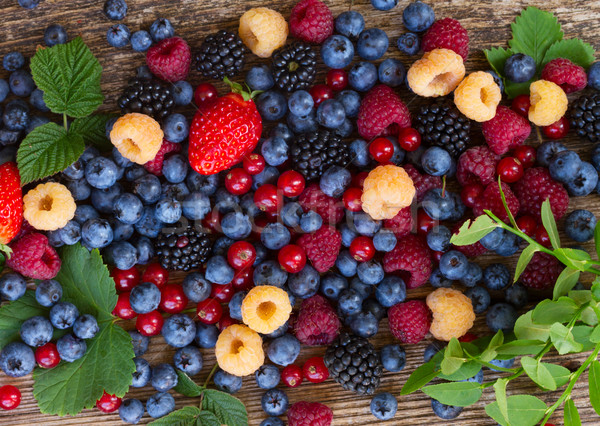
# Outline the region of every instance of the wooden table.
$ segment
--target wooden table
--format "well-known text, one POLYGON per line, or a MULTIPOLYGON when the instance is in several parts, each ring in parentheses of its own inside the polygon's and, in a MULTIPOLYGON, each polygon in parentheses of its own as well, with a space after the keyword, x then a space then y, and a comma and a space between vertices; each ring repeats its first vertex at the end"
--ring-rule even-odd
MULTIPOLYGON (((134 52, 130 48, 114 49, 107 44, 105 34, 112 23, 102 13, 103 0, 43 0, 37 9, 30 11, 20 8, 15 0, 0 0, 1 19, 0 32, 0 56, 16 49, 31 57, 37 45, 43 44, 43 31, 49 24, 58 23, 64 26, 71 38, 80 34, 104 67, 103 88, 106 99, 103 110, 116 111, 116 100, 137 66, 145 63, 144 55, 134 52)), ((468 72, 488 69, 481 49, 497 45, 504 46, 509 36, 509 25, 525 6, 535 5, 554 12, 563 26, 565 38, 580 37, 600 48, 600 1, 553 0, 533 1, 454 0, 433 2, 437 18, 450 17, 460 20, 470 34, 470 55, 466 65, 468 72)), ((236 30, 241 13, 252 7, 263 6, 272 7, 288 17, 295 0, 179 0, 128 0, 129 11, 124 21, 132 31, 147 29, 156 18, 165 17, 172 21, 178 35, 184 37, 194 49, 200 46, 204 36, 219 29, 236 30)), ((319 385, 305 384, 296 389, 287 390, 291 403, 303 399, 325 403, 334 410, 334 425, 364 425, 381 423, 370 414, 368 397, 358 397, 344 390, 331 380, 319 385)), ((11 380, 2 374, 0 384, 13 383, 19 387, 23 395, 22 404, 14 412, 0 412, 0 425, 65 425, 122 424, 117 414, 105 415, 96 410, 86 410, 78 416, 62 418, 40 414, 31 390, 31 376, 21 380, 11 380)), ((428 397, 421 393, 398 397, 399 409, 396 418, 386 423, 397 425, 446 424, 475 425, 496 424, 483 412, 483 407, 494 399, 492 391, 488 390, 477 405, 467 409, 454 421, 441 420, 433 414, 428 397)), ((408 66, 415 59, 402 56, 395 47, 396 38, 405 31, 400 12, 408 2, 404 0, 394 10, 387 12, 375 11, 368 0, 356 0, 353 8, 365 14, 367 28, 376 26, 385 30, 391 39, 387 57, 398 57, 408 66)), ((423 349, 433 340, 430 336, 419 345, 405 345, 408 363, 401 373, 385 373, 380 390, 392 392, 396 397, 411 372, 422 363, 423 349)), ((253 377, 246 377, 243 389, 237 395, 247 406, 251 425, 258 425, 265 416, 260 407, 261 391, 257 388, 253 377)), ((587 399, 587 382, 585 375, 574 391, 574 398, 584 424, 600 424, 600 418, 596 416, 587 399)), ((145 358, 152 364, 171 361, 173 353, 160 337, 155 337, 145 358)), ((584 199, 573 199, 571 207, 590 209, 600 215, 598 196, 594 194, 584 199)), ((529 380, 517 380, 509 389, 509 393, 517 391, 540 394, 529 380)), ((377 348, 393 341, 384 320, 378 335, 372 341, 377 348)), ((589 156, 590 144, 571 135, 565 143, 589 156)), ((325 0, 335 15, 349 9, 351 1, 325 0)), ((197 377, 202 381, 215 361, 211 351, 204 351, 205 370, 197 377)), ((324 348, 303 348, 299 362, 324 352, 324 348)), ((412 109, 422 101, 403 89, 399 93, 412 109)), ((151 388, 133 390, 128 396, 144 400, 154 392, 151 388)), ((409 291, 408 298, 423 298, 432 288, 427 287, 409 291)), ((177 408, 198 402, 191 399, 176 395, 177 408)), ((479 316, 474 333, 487 333, 484 318, 479 316)), ((585 357, 565 356, 559 362, 576 365, 585 357)), ((558 391, 541 396, 547 403, 552 404, 559 395, 558 391)), ((481 258, 481 265, 499 260, 491 255, 481 258)), ((195 85, 201 81, 198 73, 192 72, 189 80, 195 85)), ((562 424, 562 411, 558 411, 553 418, 554 424, 562 424)), ((482 140, 477 127, 473 133, 478 144, 482 140)), ((516 258, 500 260, 514 266, 516 258)), ((531 144, 538 144, 532 131, 531 144)), ((181 280, 182 274, 174 274, 174 280, 181 280)), ((486 370, 486 380, 495 376, 486 370)), ((550 356, 550 361, 558 361, 557 357, 550 356)), ((7 77, 2 69, 0 78, 7 77)), ((143 422, 151 420, 145 415, 143 422)))

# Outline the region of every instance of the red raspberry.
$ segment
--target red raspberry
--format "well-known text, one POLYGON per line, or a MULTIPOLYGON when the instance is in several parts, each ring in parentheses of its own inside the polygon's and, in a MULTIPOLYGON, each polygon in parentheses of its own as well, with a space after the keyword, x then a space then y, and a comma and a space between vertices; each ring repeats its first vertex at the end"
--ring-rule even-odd
POLYGON ((433 176, 426 174, 421 174, 412 164, 407 164, 402 166, 412 180, 416 190, 417 201, 420 202, 428 191, 433 188, 442 188, 442 182, 441 177, 437 176, 433 176))
POLYGON ((48 239, 44 234, 36 233, 30 233, 9 245, 12 250, 12 255, 6 262, 7 266, 24 276, 35 279, 45 280, 54 278, 60 269, 61 265, 61 261, 55 249, 49 245, 48 239))
POLYGON ((339 222, 342 220, 344 213, 344 205, 336 199, 327 195, 321 191, 317 183, 309 184, 299 197, 298 201, 306 213, 309 210, 315 210, 322 218, 324 224, 334 224, 339 222))
POLYGON ((385 85, 378 85, 369 91, 364 98, 361 103, 357 120, 357 126, 359 134, 365 139, 370 140, 377 136, 384 134, 388 127, 395 124, 400 128, 410 127, 411 123, 410 112, 399 96, 394 93, 393 89, 385 85))
MULTIPOLYGON (((477 200, 473 210, 475 217, 485 214, 483 210, 489 210, 500 219, 505 222, 508 222, 508 215, 503 205, 498 184, 497 182, 491 182, 484 190, 477 200)), ((503 182, 502 187, 506 200, 507 206, 515 218, 518 213, 520 208, 519 198, 516 197, 509 185, 503 182)))
POLYGON ((575 64, 568 59, 564 58, 558 58, 549 62, 544 68, 542 72, 542 79, 550 81, 558 85, 563 89, 565 93, 572 93, 584 89, 587 85, 587 75, 584 68, 575 64))
POLYGON ((435 49, 440 48, 450 49, 459 55, 466 61, 469 49, 469 40, 468 33, 459 21, 449 18, 445 18, 440 20, 435 21, 422 39, 421 45, 424 52, 428 52, 435 49))
POLYGON ((289 409, 287 413, 288 423, 289 426, 329 426, 333 419, 333 411, 327 406, 317 402, 312 402, 300 401, 293 404, 289 409))
POLYGON ((490 148, 497 154, 501 155, 512 149, 522 144, 528 137, 531 131, 531 127, 527 119, 511 109, 501 105, 497 107, 496 114, 491 120, 482 123, 482 131, 486 141, 490 148))
POLYGON ((542 252, 535 253, 530 262, 521 275, 519 279, 525 286, 536 289, 542 289, 552 287, 556 281, 561 272, 563 267, 555 257, 542 252))
MULTIPOLYGON (((487 252, 487 249, 478 241, 472 244, 461 246, 453 246, 454 249, 464 254, 468 257, 474 258, 482 255, 487 252)), ((453 234, 457 234, 459 229, 466 220, 466 219, 458 223, 454 226, 452 230, 453 234)))
POLYGON ((325 3, 318 0, 301 0, 292 9, 289 22, 290 26, 290 32, 292 36, 311 43, 320 44, 324 42, 328 37, 332 35, 334 27, 334 19, 332 13, 325 3))
POLYGON ((412 300, 407 302, 399 303, 391 307, 388 311, 388 318, 390 330, 393 335, 403 343, 410 343, 415 344, 421 341, 428 332, 431 324, 431 313, 425 302, 418 300, 412 300))
POLYGON ((311 262, 313 266, 318 272, 323 273, 334 266, 341 247, 341 235, 334 227, 323 225, 320 229, 310 234, 304 234, 297 240, 297 244, 303 248, 307 257, 311 262))
POLYGON ((386 254, 383 259, 384 272, 389 273, 399 271, 403 276, 407 288, 415 288, 424 285, 429 279, 432 269, 432 263, 428 246, 422 240, 413 234, 409 234, 403 238, 399 239, 394 249, 386 254))
POLYGON ((547 168, 540 167, 525 169, 524 176, 514 186, 515 193, 521 204, 521 213, 534 216, 536 219, 541 220, 541 204, 547 199, 549 199, 554 216, 557 221, 565 215, 569 202, 569 197, 567 192, 561 184, 551 178, 547 168))
POLYGON ((154 159, 149 161, 144 164, 144 167, 148 172, 160 177, 162 174, 162 168, 165 156, 169 153, 174 152, 181 152, 181 144, 171 142, 165 139, 164 138, 159 150, 154 159))
POLYGON ((486 146, 481 145, 470 148, 463 153, 459 158, 457 166, 456 178, 462 186, 469 184, 478 184, 487 185, 495 180, 495 176, 496 166, 500 156, 495 154, 486 146))
POLYGON ((146 58, 147 64, 151 72, 159 78, 166 81, 175 82, 186 79, 189 72, 191 61, 191 51, 186 41, 179 37, 172 37, 161 41, 156 45, 148 49, 146 58))
POLYGON ((320 295, 315 295, 308 299, 303 300, 295 324, 295 334, 299 341, 305 345, 314 346, 328 345, 333 342, 339 333, 341 325, 340 321, 335 311, 326 299, 320 295))
POLYGON ((413 221, 411 205, 406 207, 401 209, 399 213, 391 219, 384 220, 384 228, 391 230, 395 234, 397 238, 401 238, 411 233, 413 226, 413 221))

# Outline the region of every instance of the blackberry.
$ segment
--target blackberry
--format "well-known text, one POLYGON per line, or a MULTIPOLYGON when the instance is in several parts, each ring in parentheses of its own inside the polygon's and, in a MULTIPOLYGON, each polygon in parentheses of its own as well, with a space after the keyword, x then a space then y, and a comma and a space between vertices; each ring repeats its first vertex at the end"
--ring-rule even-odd
POLYGON ((580 97, 572 103, 571 110, 571 126, 579 136, 586 137, 589 141, 594 142, 600 141, 600 93, 595 93, 585 95, 580 97))
POLYGON ((330 166, 335 165, 343 167, 349 164, 351 158, 348 146, 337 136, 332 132, 324 129, 320 129, 314 132, 304 133, 297 136, 291 148, 290 152, 293 169, 303 174, 307 181, 318 179, 330 166))
POLYGON ((236 34, 222 30, 206 37, 194 59, 194 66, 204 77, 221 80, 225 77, 231 77, 239 73, 243 69, 245 62, 245 56, 248 51, 240 38, 236 34))
POLYGON ((317 53, 309 44, 298 42, 276 51, 273 56, 273 73, 276 85, 281 89, 288 92, 303 89, 308 89, 314 80, 316 75, 317 53))
POLYGON ((155 242, 155 252, 159 259, 161 265, 166 269, 187 271, 197 268, 207 260, 210 254, 212 246, 212 242, 208 235, 195 229, 193 226, 189 226, 183 231, 178 231, 167 233, 160 233, 155 242))
POLYGON ((138 78, 133 78, 129 83, 117 102, 123 113, 133 113, 131 112, 142 113, 151 116, 160 121, 171 113, 175 105, 174 97, 170 88, 157 81, 138 78))
POLYGON ((383 368, 378 354, 367 339, 354 335, 342 332, 334 342, 328 347, 324 358, 324 362, 334 380, 340 384, 344 389, 353 391, 360 395, 370 395, 374 393, 379 386, 383 368))
POLYGON ((466 149, 470 142, 470 130, 471 122, 456 108, 452 102, 446 99, 441 99, 432 104, 421 107, 416 117, 416 129, 421 135, 422 141, 429 145, 434 145, 439 146, 445 149, 450 153, 452 157, 456 158, 466 149))

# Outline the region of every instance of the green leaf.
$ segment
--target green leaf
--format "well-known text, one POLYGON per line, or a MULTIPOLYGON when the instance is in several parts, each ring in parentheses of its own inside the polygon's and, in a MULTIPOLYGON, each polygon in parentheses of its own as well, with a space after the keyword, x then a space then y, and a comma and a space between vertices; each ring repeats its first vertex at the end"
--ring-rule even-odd
POLYGON ((597 223, 594 230, 594 238, 596 253, 599 259, 600 257, 600 222, 597 222, 597 223))
POLYGON ((460 381, 468 379, 474 377, 482 368, 481 364, 475 361, 468 361, 463 363, 459 369, 453 373, 448 375, 439 374, 439 378, 450 381, 460 381))
POLYGON ((591 290, 592 297, 596 302, 600 301, 600 276, 596 276, 593 281, 592 284, 590 291, 591 290))
POLYGON ((486 413, 496 421, 504 426, 509 424, 512 426, 531 426, 537 424, 543 417, 547 408, 546 404, 538 398, 531 395, 514 395, 507 398, 508 416, 508 422, 504 421, 503 416, 500 410, 497 402, 493 402, 485 407, 486 413))
POLYGON ((593 300, 592 295, 590 290, 572 290, 568 292, 568 297, 572 299, 579 306, 583 305, 584 304, 593 300))
POLYGON ((222 423, 214 413, 207 411, 202 411, 198 416, 196 426, 222 426, 222 423))
POLYGON ((203 393, 202 409, 214 413, 218 420, 229 426, 247 426, 248 422, 248 415, 244 404, 238 399, 224 392, 210 389, 206 389, 203 393))
POLYGON ((582 345, 582 351, 588 351, 594 349, 595 345, 594 343, 590 341, 590 336, 593 331, 593 327, 588 326, 584 325, 578 325, 573 327, 572 332, 574 340, 582 345))
POLYGON ((541 66, 547 51, 551 45, 563 38, 563 33, 557 19, 552 13, 533 7, 527 7, 511 26, 513 38, 508 43, 513 52, 518 53, 522 53, 531 56, 535 61, 538 68, 538 72, 541 72, 541 66))
POLYGON ((447 382, 444 383, 423 387, 422 391, 426 394, 444 404, 465 407, 473 404, 479 400, 482 394, 481 386, 475 382, 447 382))
POLYGON ((506 388, 508 383, 508 379, 504 378, 497 380, 493 387, 495 392, 496 402, 498 404, 498 408, 503 419, 508 424, 508 409, 506 392, 506 388))
POLYGON ((503 330, 499 330, 493 337, 490 341, 487 348, 482 352, 479 358, 485 362, 489 362, 495 358, 497 354, 496 349, 503 344, 504 340, 504 335, 502 331, 503 330))
POLYGON ((39 316, 48 317, 49 312, 49 308, 43 307, 36 302, 34 291, 28 290, 23 297, 4 305, 0 309, 0 349, 9 343, 14 341, 19 340, 19 333, 21 325, 24 321, 34 316, 39 316))
POLYGON ((588 261, 592 258, 585 251, 576 249, 566 248, 561 248, 553 251, 553 255, 562 263, 567 267, 581 271, 584 271, 590 267, 588 261))
POLYGON ((550 204, 549 199, 547 199, 542 203, 541 210, 541 217, 543 225, 548 234, 552 247, 556 249, 560 248, 560 240, 556 223, 550 204))
POLYGON ((548 339, 550 326, 549 324, 538 324, 533 322, 532 317, 533 311, 528 311, 528 312, 520 316, 515 323, 514 332, 517 338, 521 340, 534 340, 545 341, 548 339))
POLYGON ((531 355, 539 353, 543 349, 545 345, 544 341, 536 340, 515 340, 501 346, 496 349, 497 354, 502 355, 518 356, 521 355, 531 355))
POLYGON ((572 333, 568 328, 561 324, 557 322, 552 325, 550 329, 550 337, 553 344, 557 350, 559 354, 563 355, 567 353, 575 353, 583 351, 583 345, 575 340, 572 333))
POLYGON ((593 330, 591 334, 590 335, 589 340, 593 343, 600 343, 600 325, 597 325, 593 330))
POLYGON ((450 242, 455 245, 459 246, 468 245, 475 243, 498 227, 499 225, 492 220, 488 215, 482 215, 472 220, 466 220, 460 228, 457 234, 454 234, 451 238, 450 242))
POLYGON ((516 266, 513 281, 515 284, 521 275, 531 260, 533 256, 538 250, 536 246, 532 244, 530 244, 522 251, 520 255, 516 266))
POLYGON ((456 372, 467 360, 467 359, 463 357, 463 351, 460 342, 456 338, 452 338, 449 342, 444 352, 444 357, 440 364, 441 370, 444 375, 450 375, 456 372))
POLYGON ((36 84, 44 93, 44 101, 51 111, 58 114, 64 114, 76 118, 88 116, 102 104, 104 98, 101 92, 100 83, 102 68, 98 61, 79 36, 69 43, 56 45, 50 48, 40 48, 31 60, 32 76, 36 84))
POLYGON ((501 47, 494 47, 484 51, 487 60, 493 70, 500 76, 504 75, 504 69, 505 63, 508 58, 514 54, 510 49, 506 49, 501 47))
POLYGON ((577 38, 571 39, 564 39, 556 42, 551 45, 546 52, 543 62, 544 65, 554 59, 561 58, 565 58, 570 60, 574 63, 587 69, 595 60, 595 52, 593 47, 589 44, 577 38))
POLYGON ((532 321, 537 324, 552 324, 556 322, 561 323, 569 322, 573 317, 578 308, 578 307, 571 299, 564 297, 560 297, 557 301, 553 301, 546 299, 539 303, 538 304, 533 311, 532 317, 532 321))
POLYGON ((592 406, 598 415, 600 415, 600 363, 598 360, 594 360, 590 365, 588 374, 589 394, 590 402, 592 406))
POLYGON ((564 405, 564 426, 581 426, 581 421, 580 416, 573 400, 571 399, 567 399, 564 405))
POLYGON ((201 395, 204 388, 196 384, 188 375, 181 371, 177 369, 178 380, 177 384, 174 388, 175 391, 185 396, 190 397, 196 397, 201 395))
POLYGON ((63 170, 78 159, 85 149, 83 138, 77 134, 73 133, 69 133, 62 127, 54 123, 47 123, 31 131, 22 142, 17 153, 17 161, 21 179, 21 183, 24 184, 50 176, 63 170))
POLYGON ((580 271, 575 270, 570 268, 565 268, 558 277, 554 286, 553 293, 553 299, 555 300, 562 296, 566 295, 576 284, 580 276, 580 271))
POLYGON ((102 151, 107 151, 113 148, 110 141, 106 136, 106 123, 116 115, 112 114, 95 114, 90 116, 75 119, 69 129, 70 132, 75 133, 81 136, 86 144, 93 145, 102 151))
POLYGON ((550 371, 546 368, 544 364, 537 360, 531 357, 526 356, 521 358, 521 364, 526 373, 531 379, 534 382, 543 388, 551 390, 556 390, 557 386, 555 381, 550 371))
POLYGON ((430 361, 420 366, 416 369, 413 372, 409 377, 404 385, 401 390, 400 395, 407 395, 412 393, 418 390, 425 385, 434 379, 440 374, 440 370, 436 366, 434 362, 430 361))
POLYGON ((568 369, 562 366, 554 364, 548 363, 543 363, 546 368, 554 378, 557 388, 565 385, 569 381, 571 373, 568 369))
MULTIPOLYGON (((200 425, 204 426, 204 423, 198 423, 197 419, 198 420, 201 414, 201 410, 197 407, 193 406, 187 406, 172 412, 166 416, 151 422, 150 425, 155 426, 189 426, 200 425)), ((220 426, 220 423, 217 424, 220 426)))

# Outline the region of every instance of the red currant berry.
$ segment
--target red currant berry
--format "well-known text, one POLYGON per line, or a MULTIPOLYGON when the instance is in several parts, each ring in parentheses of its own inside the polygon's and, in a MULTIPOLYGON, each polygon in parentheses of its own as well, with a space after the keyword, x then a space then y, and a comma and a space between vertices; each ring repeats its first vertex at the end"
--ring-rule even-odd
POLYGON ((202 220, 202 226, 209 231, 216 233, 221 233, 221 226, 220 224, 222 217, 221 213, 218 210, 214 209, 205 216, 202 220))
POLYGON ((218 95, 217 89, 213 85, 209 83, 202 83, 198 85, 194 93, 194 99, 196 106, 200 107, 204 105, 217 99, 218 95))
POLYGON ((379 163, 387 163, 392 158, 394 151, 394 147, 391 141, 387 138, 383 137, 379 137, 372 141, 369 145, 369 152, 373 158, 379 163))
POLYGON ((303 248, 297 245, 293 244, 288 244, 281 249, 278 254, 278 259, 279 263, 283 269, 290 273, 296 273, 303 269, 306 264, 306 256, 305 252, 303 248))
POLYGON ((205 300, 198 303, 197 308, 197 315, 199 321, 205 324, 213 324, 217 323, 223 314, 223 310, 221 305, 217 299, 209 298, 205 300))
POLYGON ((512 110, 516 112, 520 115, 526 118, 528 117, 528 112, 531 105, 529 95, 522 94, 515 97, 512 102, 511 106, 512 110))
POLYGON ((538 225, 536 229, 535 236, 535 240, 540 244, 548 248, 552 247, 551 246, 551 242, 548 234, 545 228, 541 225, 538 225))
POLYGON ((417 233, 422 235, 426 235, 432 228, 438 224, 438 222, 430 217, 422 208, 419 208, 417 212, 417 233))
POLYGON ((407 127, 409 128, 403 128, 399 130, 398 142, 401 148, 407 151, 414 151, 418 149, 421 143, 421 136, 417 130, 413 128, 407 127))
POLYGON ((445 253, 441 251, 433 251, 431 252, 432 256, 432 258, 438 265, 441 258, 441 256, 445 253))
POLYGON ((134 287, 140 282, 140 273, 135 266, 131 268, 126 270, 122 270, 117 268, 113 268, 110 274, 114 281, 116 290, 120 292, 126 291, 130 291, 134 287))
POLYGON ((262 155, 255 153, 251 153, 244 157, 242 165, 244 169, 248 174, 252 175, 256 175, 260 173, 264 170, 266 163, 264 158, 262 155))
POLYGON ((364 171, 358 173, 353 177, 352 182, 352 186, 355 186, 361 189, 363 188, 364 182, 368 175, 368 172, 364 171))
POLYGON ((224 313, 217 324, 217 327, 219 330, 221 332, 231 325, 238 324, 239 322, 231 317, 228 313, 224 313))
POLYGON ((309 382, 314 383, 319 383, 323 382, 328 379, 329 375, 329 371, 325 365, 322 357, 312 357, 305 362, 302 369, 303 375, 309 382))
POLYGON ((466 207, 471 208, 475 206, 477 198, 480 196, 484 189, 482 185, 476 183, 472 184, 466 184, 461 191, 461 199, 463 203, 466 207))
POLYGON ((564 116, 554 123, 548 126, 543 127, 542 129, 545 136, 551 139, 560 139, 565 138, 570 128, 570 124, 568 119, 564 116))
POLYGON ((252 267, 248 267, 242 270, 237 271, 231 283, 233 286, 236 292, 239 291, 249 290, 254 285, 253 280, 253 276, 254 270, 252 267))
POLYGON ((317 106, 325 100, 333 98, 333 93, 332 89, 328 86, 324 84, 317 84, 312 87, 309 92, 313 99, 315 106, 317 106))
POLYGON ((164 321, 163 316, 157 311, 159 310, 155 310, 148 313, 138 315, 136 322, 136 328, 142 335, 147 336, 154 336, 160 334, 164 321))
POLYGON ((287 366, 282 370, 281 377, 282 381, 289 387, 293 388, 298 387, 302 383, 303 379, 302 369, 298 366, 292 364, 287 366))
POLYGON ((4 410, 11 410, 16 408, 20 405, 21 399, 21 393, 18 388, 12 385, 5 385, 0 387, 0 407, 4 410))
POLYGON ((59 363, 61 359, 57 349, 56 344, 52 342, 49 342, 35 349, 35 358, 38 365, 42 368, 48 369, 56 367, 59 363))
POLYGON ((225 177, 225 186, 228 191, 232 194, 237 195, 242 195, 248 192, 251 188, 252 182, 252 178, 244 169, 240 168, 234 168, 229 171, 225 177))
POLYGON ((244 241, 237 241, 230 246, 227 253, 228 263, 235 269, 240 270, 252 265, 256 258, 256 251, 254 247, 251 243, 244 241))
POLYGON ((351 243, 349 249, 350 253, 354 259, 360 262, 366 262, 370 260, 374 257, 375 253, 375 248, 371 238, 366 236, 357 236, 351 243))
POLYGON ((301 194, 305 187, 305 180, 302 174, 293 170, 289 170, 282 173, 279 177, 277 183, 277 187, 282 191, 285 196, 289 197, 293 197, 297 196, 301 194))
POLYGON ((179 284, 167 284, 161 288, 161 300, 159 306, 160 310, 164 312, 173 314, 182 312, 188 303, 188 299, 185 294, 181 285, 179 284))
POLYGON ((501 159, 497 166, 497 174, 500 176, 501 180, 507 183, 512 183, 516 182, 522 178, 523 174, 523 167, 519 160, 513 157, 506 157, 501 159))
POLYGON ((254 196, 254 202, 259 209, 266 212, 277 212, 283 203, 281 191, 278 191, 277 187, 271 184, 266 184, 261 186, 255 191, 254 196))
POLYGON ((168 282, 169 272, 158 263, 150 263, 146 268, 142 276, 142 282, 149 282, 154 284, 159 288, 168 282))
POLYGON ((216 300, 221 303, 228 303, 233 296, 235 291, 232 284, 228 283, 223 285, 216 284, 212 284, 210 298, 214 298, 216 300))
POLYGON ((513 156, 519 160, 525 170, 526 169, 531 167, 535 164, 536 158, 536 149, 530 146, 526 145, 520 145, 513 151, 513 156))
POLYGON ((115 395, 108 394, 105 390, 100 399, 98 399, 96 403, 96 407, 101 411, 105 413, 111 413, 115 411, 120 407, 121 403, 121 399, 115 395))
POLYGON ((346 190, 343 195, 343 202, 346 209, 353 212, 358 212, 362 210, 362 203, 361 199, 362 195, 362 189, 355 187, 351 187, 346 190))
POLYGON ((464 342, 466 343, 471 342, 477 339, 478 338, 475 334, 467 332, 467 333, 462 336, 458 339, 460 342, 464 342))
POLYGON ((538 225, 537 220, 533 216, 529 215, 525 215, 516 219, 516 223, 519 229, 527 235, 531 237, 535 236, 538 225))
POLYGON ((112 314, 122 319, 130 319, 135 318, 137 314, 132 310, 129 300, 130 292, 123 292, 118 295, 117 302, 114 309, 113 308, 112 314))
POLYGON ((342 69, 330 69, 326 76, 327 87, 328 85, 332 90, 336 91, 340 91, 344 89, 348 86, 348 75, 346 71, 342 69))

